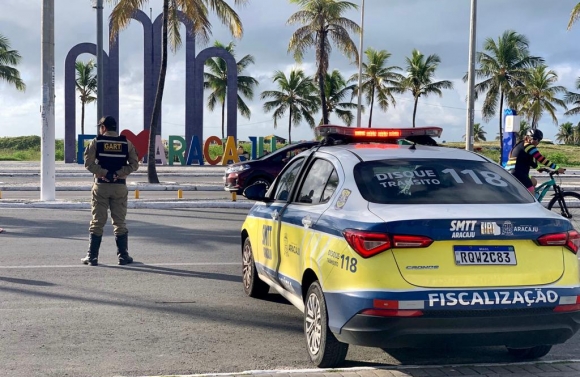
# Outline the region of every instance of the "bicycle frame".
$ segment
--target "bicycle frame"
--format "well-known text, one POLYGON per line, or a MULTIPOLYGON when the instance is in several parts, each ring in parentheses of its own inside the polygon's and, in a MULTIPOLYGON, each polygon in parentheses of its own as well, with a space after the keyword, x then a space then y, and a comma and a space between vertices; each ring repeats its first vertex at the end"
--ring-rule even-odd
POLYGON ((535 188, 535 195, 538 201, 541 202, 546 195, 552 186, 557 193, 560 191, 558 186, 552 174, 550 174, 551 179, 548 181, 541 184, 535 188), (558 189, 555 188, 558 187, 558 189))
POLYGON ((569 219, 572 218, 568 210, 565 200, 564 200, 561 188, 556 182, 554 176, 557 172, 549 172, 550 180, 540 185, 534 190, 537 199, 540 203, 552 186, 554 190, 554 195, 557 199, 561 213, 561 215, 569 219))

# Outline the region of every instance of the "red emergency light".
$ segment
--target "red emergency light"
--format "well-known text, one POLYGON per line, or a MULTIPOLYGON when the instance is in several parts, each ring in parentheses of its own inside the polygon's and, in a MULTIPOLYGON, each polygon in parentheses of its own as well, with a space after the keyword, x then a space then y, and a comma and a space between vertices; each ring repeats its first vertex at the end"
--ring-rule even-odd
POLYGON ((403 139, 410 136, 421 136, 440 137, 443 128, 437 127, 401 128, 362 128, 328 125, 322 125, 317 127, 316 128, 316 135, 321 137, 334 136, 332 135, 352 138, 356 141, 378 141, 388 139, 403 139))

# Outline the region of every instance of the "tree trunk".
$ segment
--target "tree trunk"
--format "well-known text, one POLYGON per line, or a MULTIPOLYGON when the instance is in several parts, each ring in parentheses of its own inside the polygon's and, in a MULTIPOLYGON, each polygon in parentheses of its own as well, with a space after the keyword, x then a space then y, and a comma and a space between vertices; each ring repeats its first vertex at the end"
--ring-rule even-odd
POLYGON ((371 101, 370 106, 369 119, 368 128, 371 128, 372 124, 373 109, 374 103, 374 88, 372 88, 371 93, 371 101))
POLYGON ((226 102, 225 98, 223 103, 222 101, 221 118, 222 122, 221 126, 222 132, 222 139, 225 139, 225 100, 226 102))
POLYGON ((500 90, 500 106, 499 127, 499 131, 500 141, 499 139, 500 145, 500 159, 499 163, 501 164, 501 163, 503 156, 503 108, 504 96, 503 91, 500 90))
POLYGON ((162 48, 161 67, 159 75, 158 85, 151 119, 148 152, 147 170, 148 180, 149 183, 159 183, 159 181, 156 170, 156 145, 155 145, 157 130, 157 125, 159 120, 162 107, 162 102, 167 66, 167 54, 168 48, 167 44, 168 36, 168 12, 169 0, 163 0, 163 7, 162 40, 162 48))
POLYGON ((416 116, 418 101, 419 97, 415 97, 415 100, 413 112, 413 128, 417 127, 416 126, 415 122, 416 118, 416 116))
POLYGON ((325 74, 321 72, 319 72, 318 79, 319 83, 319 87, 321 98, 322 113, 323 119, 323 124, 329 124, 328 115, 327 103, 325 95, 324 84, 324 78, 325 74))
MULTIPOLYGON (((329 124, 329 115, 328 111, 325 90, 325 79, 326 71, 328 66, 328 62, 318 61, 318 75, 319 87, 321 98, 322 113, 323 119, 323 124, 329 124)), ((321 56, 323 55, 322 53, 325 49, 325 41, 326 35, 323 31, 322 35, 319 35, 319 48, 321 52, 321 56)))
POLYGON ((81 134, 84 135, 84 129, 85 111, 85 102, 81 100, 81 134))
POLYGON ((291 134, 292 116, 292 109, 290 106, 289 113, 289 127, 288 132, 289 130, 288 144, 291 144, 291 134))

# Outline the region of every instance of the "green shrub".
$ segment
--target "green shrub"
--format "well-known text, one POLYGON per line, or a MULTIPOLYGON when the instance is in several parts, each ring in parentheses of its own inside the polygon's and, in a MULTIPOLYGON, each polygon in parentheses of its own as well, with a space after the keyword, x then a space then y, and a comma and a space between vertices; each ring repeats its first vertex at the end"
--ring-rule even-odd
POLYGON ((546 156, 547 159, 559 165, 569 165, 569 159, 568 155, 565 154, 560 152, 554 152, 550 153, 547 153, 546 156))
POLYGON ((500 159, 500 154, 499 150, 488 148, 482 148, 482 150, 478 152, 477 153, 486 157, 497 163, 499 163, 500 159))
POLYGON ((209 147, 208 152, 209 150, 209 154, 212 160, 216 159, 218 156, 222 156, 223 154, 223 147, 222 145, 212 144, 209 147))
POLYGON ((40 150, 41 142, 41 137, 34 135, 32 136, 8 137, 0 137, 0 149, 24 150, 35 149, 40 150))

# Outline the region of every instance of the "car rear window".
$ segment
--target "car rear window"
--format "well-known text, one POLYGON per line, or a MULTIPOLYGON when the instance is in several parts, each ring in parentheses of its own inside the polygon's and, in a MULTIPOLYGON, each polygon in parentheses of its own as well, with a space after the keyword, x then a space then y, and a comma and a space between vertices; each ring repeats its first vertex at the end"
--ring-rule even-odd
POLYGON ((530 203, 534 201, 528 191, 510 174, 496 164, 478 161, 439 159, 426 159, 392 160, 384 160, 361 162, 354 167, 354 175, 356 183, 363 197, 370 202, 385 204, 491 204, 530 203))

